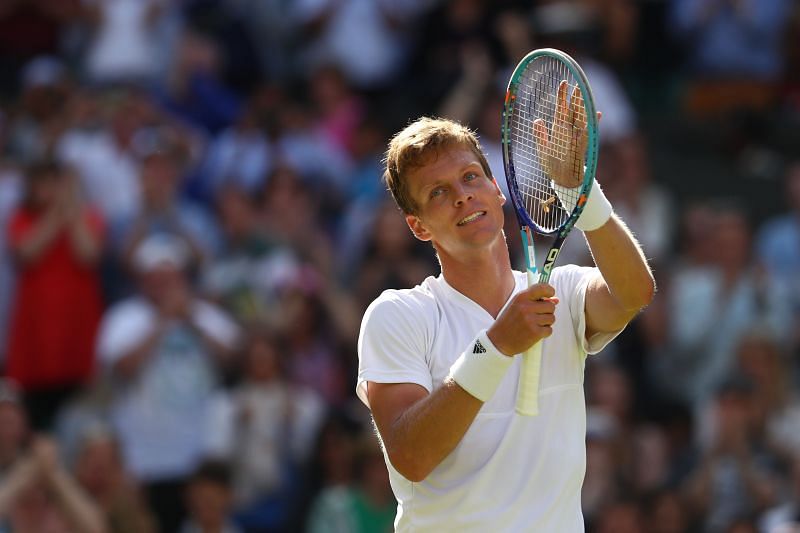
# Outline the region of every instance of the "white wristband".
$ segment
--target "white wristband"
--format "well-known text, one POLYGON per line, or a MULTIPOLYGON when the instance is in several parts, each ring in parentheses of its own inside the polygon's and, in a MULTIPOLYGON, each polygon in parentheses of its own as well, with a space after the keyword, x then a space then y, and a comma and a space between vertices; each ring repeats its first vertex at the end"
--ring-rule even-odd
POLYGON ((478 335, 473 343, 461 355, 450 368, 449 376, 465 390, 472 395, 483 402, 488 401, 493 395, 513 361, 513 357, 502 354, 493 344, 486 334, 486 330, 482 330, 478 335))
MULTIPOLYGON (((606 223, 613 213, 613 208, 603 192, 598 182, 594 179, 589 193, 587 202, 580 216, 574 226, 585 232, 598 229, 606 223)), ((571 200, 575 193, 570 189, 554 183, 552 185, 559 199, 566 208, 570 211, 575 208, 575 200, 571 200)))

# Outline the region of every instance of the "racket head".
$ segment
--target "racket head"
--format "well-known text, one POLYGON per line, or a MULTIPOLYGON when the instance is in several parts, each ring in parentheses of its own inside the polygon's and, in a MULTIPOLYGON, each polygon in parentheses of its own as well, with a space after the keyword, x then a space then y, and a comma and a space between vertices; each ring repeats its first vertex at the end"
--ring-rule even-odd
POLYGON ((566 236, 580 215, 588 197, 596 170, 598 145, 597 116, 591 89, 584 72, 575 60, 560 50, 546 48, 533 51, 520 61, 510 78, 504 104, 501 132, 505 173, 512 202, 520 224, 534 229, 541 234, 566 236), (581 180, 576 187, 561 187, 557 193, 549 176, 557 165, 568 165, 581 180), (577 145, 585 144, 585 150, 569 151, 569 136, 580 131, 585 137, 577 145), (566 111, 559 104, 559 90, 565 91, 566 111), (583 160, 584 169, 579 169, 580 155, 583 160), (543 132, 547 143, 540 141, 543 132))

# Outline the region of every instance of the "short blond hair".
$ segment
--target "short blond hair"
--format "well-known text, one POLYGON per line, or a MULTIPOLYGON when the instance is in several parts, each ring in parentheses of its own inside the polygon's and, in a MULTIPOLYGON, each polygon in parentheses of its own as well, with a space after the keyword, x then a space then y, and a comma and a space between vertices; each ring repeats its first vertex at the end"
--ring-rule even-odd
POLYGON ((492 174, 475 132, 457 122, 448 119, 423 117, 413 122, 392 137, 385 155, 385 167, 383 178, 393 198, 400 209, 406 214, 417 214, 418 207, 409 193, 407 179, 408 173, 424 165, 428 157, 438 154, 444 148, 461 145, 472 151, 477 157, 487 177, 491 180, 492 174))

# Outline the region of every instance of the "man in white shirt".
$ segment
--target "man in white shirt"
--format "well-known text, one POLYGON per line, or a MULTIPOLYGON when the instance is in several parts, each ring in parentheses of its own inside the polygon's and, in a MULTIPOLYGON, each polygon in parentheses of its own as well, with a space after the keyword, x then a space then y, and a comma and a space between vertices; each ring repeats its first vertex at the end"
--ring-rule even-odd
POLYGON ((196 297, 185 272, 191 251, 185 241, 171 234, 154 234, 144 239, 134 250, 131 261, 139 282, 139 292, 111 307, 104 317, 98 333, 97 346, 98 358, 113 380, 111 419, 121 441, 126 463, 137 480, 142 484, 161 531, 177 531, 183 518, 183 485, 207 451, 204 447, 212 396, 218 388, 218 371, 233 359, 240 336, 239 326, 221 309, 196 297))
POLYGON ((585 210, 592 215, 581 225, 599 268, 561 267, 554 269, 550 283, 527 287, 524 273, 512 271, 503 229, 505 199, 472 132, 452 121, 422 118, 394 136, 387 151, 385 180, 416 238, 433 243, 443 272, 412 289, 386 291, 371 304, 363 319, 359 342, 358 395, 371 411, 382 442, 392 487, 398 502, 396 531, 584 531, 579 498, 585 469, 585 405, 582 386, 585 354, 600 351, 652 298, 655 284, 642 252, 596 184, 585 210), (514 411, 522 352, 540 340, 544 340, 538 417, 523 417, 514 411))

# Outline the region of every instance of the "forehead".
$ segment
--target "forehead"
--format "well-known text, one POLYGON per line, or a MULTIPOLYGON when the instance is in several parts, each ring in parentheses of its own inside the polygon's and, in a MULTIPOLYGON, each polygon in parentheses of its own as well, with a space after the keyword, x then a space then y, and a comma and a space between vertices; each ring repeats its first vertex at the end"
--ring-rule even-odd
POLYGON ((458 174, 466 168, 472 165, 481 167, 479 157, 468 147, 461 144, 442 147, 425 155, 421 160, 421 164, 408 172, 407 176, 410 189, 414 190, 436 181, 443 180, 458 174))

